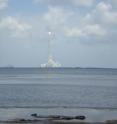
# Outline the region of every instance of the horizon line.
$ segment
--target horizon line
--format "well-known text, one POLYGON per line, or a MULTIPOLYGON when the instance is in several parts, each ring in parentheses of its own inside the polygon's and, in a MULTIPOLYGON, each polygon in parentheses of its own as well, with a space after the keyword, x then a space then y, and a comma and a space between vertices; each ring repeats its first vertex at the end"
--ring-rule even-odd
POLYGON ((35 68, 48 69, 56 69, 69 68, 74 68, 78 69, 76 68, 83 69, 117 69, 117 67, 83 67, 73 66, 75 67, 71 66, 68 66, 64 67, 66 66, 60 67, 41 67, 37 66, 33 67, 33 66, 28 67, 24 66, 25 67, 21 66, 23 67, 15 66, 10 66, 12 67, 4 66, 0 66, 0 68, 12 69, 19 68, 35 68))

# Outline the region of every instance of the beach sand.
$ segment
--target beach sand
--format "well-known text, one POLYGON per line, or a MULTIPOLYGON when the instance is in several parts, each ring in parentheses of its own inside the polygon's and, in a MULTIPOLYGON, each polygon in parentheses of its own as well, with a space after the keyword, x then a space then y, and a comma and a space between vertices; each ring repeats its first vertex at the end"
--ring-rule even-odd
POLYGON ((33 108, 1 108, 0 111, 0 124, 9 124, 7 123, 14 124, 117 124, 117 110, 115 109, 100 109, 78 108, 71 109, 67 108, 33 108), (38 113, 36 114, 45 116, 52 115, 57 115, 74 116, 83 115, 87 118, 84 120, 77 120, 75 119, 71 120, 67 120, 61 119, 63 120, 51 119, 46 119, 48 118, 43 119, 35 118, 30 115, 34 113, 38 113))

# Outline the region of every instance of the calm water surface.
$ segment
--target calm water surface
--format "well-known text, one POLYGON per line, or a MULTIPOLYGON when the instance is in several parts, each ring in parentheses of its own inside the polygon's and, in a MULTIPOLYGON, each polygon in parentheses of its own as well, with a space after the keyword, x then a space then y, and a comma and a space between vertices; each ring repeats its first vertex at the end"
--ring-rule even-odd
POLYGON ((88 69, 70 68, 52 69, 30 68, 22 68, 5 69, 1 68, 0 71, 0 107, 31 107, 48 108, 61 107, 59 108, 66 107, 71 108, 84 107, 93 108, 91 107, 102 108, 117 108, 117 70, 115 69, 88 69))

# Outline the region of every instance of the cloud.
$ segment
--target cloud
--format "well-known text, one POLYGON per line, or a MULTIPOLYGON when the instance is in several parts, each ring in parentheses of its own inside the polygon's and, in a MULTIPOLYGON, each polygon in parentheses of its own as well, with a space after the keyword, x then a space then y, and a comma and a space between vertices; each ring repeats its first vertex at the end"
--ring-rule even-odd
POLYGON ((8 5, 8 0, 0 0, 0 10, 1 10, 7 7, 8 5))
POLYGON ((76 27, 71 29, 67 29, 65 32, 66 35, 70 37, 91 37, 89 36, 93 37, 94 36, 95 37, 104 36, 106 33, 105 29, 100 26, 101 25, 96 24, 94 25, 87 25, 81 28, 76 28, 76 27))
POLYGON ((112 3, 117 5, 117 0, 110 0, 112 3))
POLYGON ((4 29, 10 32, 11 32, 11 36, 15 37, 18 36, 24 35, 31 27, 29 24, 22 22, 16 18, 15 17, 7 16, 9 17, 5 17, 1 19, 0 24, 0 29, 4 29))
POLYGON ((76 27, 75 26, 71 28, 71 31, 69 27, 68 30, 70 31, 66 31, 68 36, 77 37, 81 37, 83 38, 85 36, 92 38, 95 37, 99 37, 102 39, 100 40, 107 41, 115 41, 117 32, 116 27, 117 29, 117 12, 113 7, 113 5, 106 1, 107 2, 102 1, 104 2, 100 2, 96 4, 95 8, 86 13, 86 15, 85 16, 81 16, 81 18, 80 18, 76 27))
POLYGON ((112 10, 112 5, 108 4, 106 4, 103 2, 102 2, 98 4, 94 13, 97 14, 95 13, 100 14, 101 18, 101 19, 105 24, 105 22, 108 23, 117 23, 117 12, 112 10))
MULTIPOLYGON (((89 11, 85 16, 81 14, 80 13, 80 17, 75 11, 69 11, 64 8, 55 6, 49 6, 49 8, 47 12, 42 16, 43 24, 45 23, 46 26, 53 28, 55 32, 58 30, 60 31, 61 29, 62 33, 64 33, 66 37, 83 37, 81 38, 87 37, 91 37, 89 38, 96 37, 100 37, 100 38, 105 36, 106 37, 108 33, 112 28, 113 27, 108 27, 109 25, 107 24, 116 24, 117 22, 117 15, 116 11, 114 11, 111 4, 103 2, 99 2, 95 7, 95 8, 89 11)), ((80 4, 83 3, 81 4, 85 3, 85 0, 83 1, 76 1, 80 4)), ((49 0, 48 1, 45 2, 49 2, 49 0)), ((39 1, 42 2, 44 1, 39 1)), ((71 1, 73 2, 73 0, 71 1)), ((92 1, 91 3, 93 3, 92 1)))
POLYGON ((43 15, 42 18, 42 19, 45 23, 46 24, 50 27, 53 28, 58 28, 66 23, 68 18, 74 13, 66 11, 65 10, 59 7, 49 7, 48 12, 43 15))
POLYGON ((106 33, 105 29, 98 24, 94 24, 96 25, 88 25, 85 27, 84 27, 83 31, 86 35, 99 36, 104 36, 106 33))
MULTIPOLYGON (((33 21, 31 25, 25 22, 23 22, 19 19, 14 17, 9 16, 4 18, 0 21, 0 28, 3 28, 12 31, 12 36, 19 36, 23 35, 27 32, 32 28, 32 33, 34 37, 38 37, 43 38, 41 37, 47 37, 46 33, 43 32, 49 32, 46 30, 51 30, 59 35, 61 34, 68 37, 91 37, 101 37, 106 36, 106 35, 111 28, 107 29, 106 24, 108 27, 108 23, 116 23, 117 14, 116 11, 113 11, 112 6, 111 4, 103 2, 99 2, 95 7, 95 8, 91 10, 87 13, 85 17, 80 12, 79 14, 73 10, 72 11, 62 7, 58 6, 47 6, 48 10, 45 12, 44 10, 43 14, 40 15, 38 21, 33 21), (41 34, 45 34, 43 36, 41 34)), ((62 2, 59 0, 35 0, 35 2, 44 3, 42 2, 47 3, 52 5, 57 4, 55 5, 60 5, 64 4, 68 2, 72 2, 72 4, 78 4, 78 6, 82 6, 82 5, 86 6, 85 4, 91 4, 87 6, 93 5, 94 0, 66 0, 68 1, 64 0, 62 2)), ((36 19, 34 18, 34 20, 38 20, 36 19)))
POLYGON ((80 37, 86 35, 82 32, 83 31, 78 28, 70 28, 72 29, 67 28, 66 30, 65 28, 65 35, 69 37, 80 37))
POLYGON ((71 0, 71 1, 74 5, 81 6, 92 6, 95 0, 71 0))
POLYGON ((93 5, 93 4, 95 0, 34 0, 35 3, 41 3, 39 4, 43 3, 56 6, 61 6, 65 5, 64 6, 69 5, 72 6, 70 5, 79 6, 86 6, 84 7, 89 6, 93 5))
POLYGON ((98 3, 96 7, 92 12, 87 14, 85 19, 90 21, 90 22, 106 24, 116 24, 117 22, 117 11, 114 11, 112 5, 108 3, 103 2, 99 2, 101 3, 98 3))
POLYGON ((117 9, 117 0, 106 0, 103 2, 110 3, 113 7, 115 9, 117 9))

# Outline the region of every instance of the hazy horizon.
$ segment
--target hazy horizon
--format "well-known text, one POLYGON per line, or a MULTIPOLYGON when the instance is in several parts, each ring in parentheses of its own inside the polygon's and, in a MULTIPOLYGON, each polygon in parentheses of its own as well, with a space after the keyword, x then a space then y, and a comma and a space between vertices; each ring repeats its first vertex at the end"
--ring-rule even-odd
POLYGON ((114 68, 110 67, 89 67, 91 66, 87 67, 83 67, 73 66, 66 67, 68 66, 64 67, 66 66, 62 67, 64 66, 58 67, 48 67, 44 68, 46 67, 36 66, 28 66, 30 67, 26 66, 0 66, 0 68, 1 68, 5 69, 3 68, 8 69, 6 68, 11 69, 21 69, 19 68, 24 69, 22 68, 26 69, 30 68, 28 69, 32 68, 39 69, 37 68, 42 69, 63 69, 61 68, 65 69, 63 68, 70 69, 70 68, 73 69, 71 68, 78 69, 117 69, 115 66, 115 68, 113 67, 114 68))

